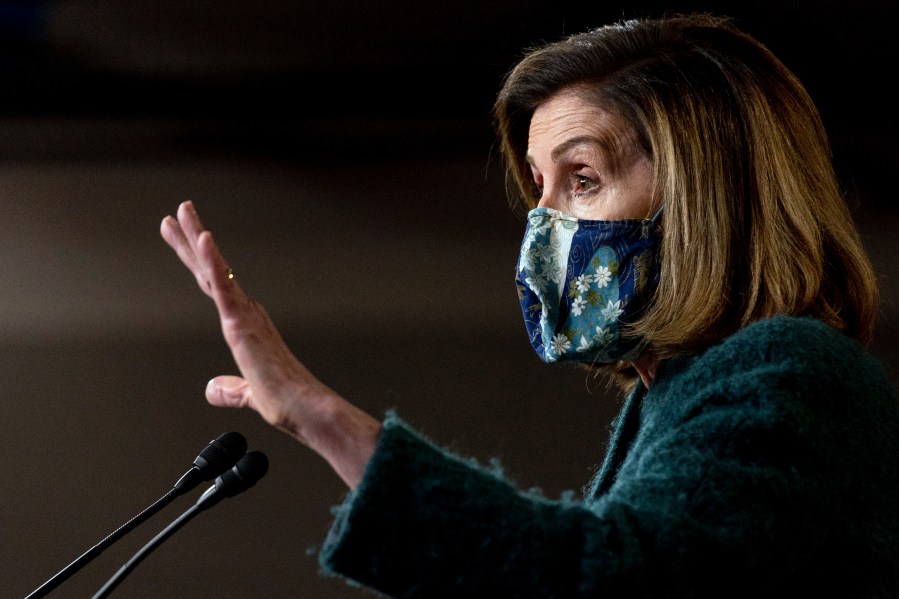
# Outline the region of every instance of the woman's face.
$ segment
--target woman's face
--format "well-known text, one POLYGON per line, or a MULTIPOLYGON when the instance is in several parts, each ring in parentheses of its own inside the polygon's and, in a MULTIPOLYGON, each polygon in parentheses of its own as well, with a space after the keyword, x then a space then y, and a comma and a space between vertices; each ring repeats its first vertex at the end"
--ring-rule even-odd
POLYGON ((530 125, 527 158, 540 199, 538 206, 556 209, 577 218, 595 220, 645 219, 651 217, 657 208, 652 197, 652 164, 650 158, 641 150, 631 129, 611 114, 587 102, 570 90, 564 90, 539 106, 534 113, 530 125))

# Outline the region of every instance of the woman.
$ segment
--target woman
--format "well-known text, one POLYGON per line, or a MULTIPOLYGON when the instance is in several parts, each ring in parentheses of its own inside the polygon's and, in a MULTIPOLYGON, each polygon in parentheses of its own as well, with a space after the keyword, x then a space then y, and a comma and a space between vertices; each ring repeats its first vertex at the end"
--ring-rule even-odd
POLYGON ((390 595, 405 597, 457 596, 464 592, 501 597, 698 597, 751 596, 774 591, 812 596, 895 597, 899 592, 899 415, 896 390, 861 343, 871 339, 877 303, 875 278, 839 191, 819 115, 800 82, 766 48, 722 18, 696 15, 625 22, 590 31, 532 51, 509 73, 494 108, 512 196, 531 209, 516 276, 531 344, 545 361, 573 360, 613 375, 628 392, 603 463, 582 501, 553 501, 517 490, 501 476, 442 450, 391 413, 381 422, 364 413, 317 380, 289 351, 264 311, 242 291, 190 202, 162 222, 162 234, 216 304, 225 337, 243 376, 221 376, 210 381, 205 394, 212 405, 249 407, 323 456, 351 488, 319 558, 325 569, 390 595))

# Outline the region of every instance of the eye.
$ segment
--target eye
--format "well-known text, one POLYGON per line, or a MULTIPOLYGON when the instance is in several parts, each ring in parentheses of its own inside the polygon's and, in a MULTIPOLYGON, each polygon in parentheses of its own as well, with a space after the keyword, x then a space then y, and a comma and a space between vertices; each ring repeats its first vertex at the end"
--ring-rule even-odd
POLYGON ((573 191, 575 195, 582 195, 594 189, 597 185, 595 181, 585 175, 575 173, 571 175, 573 187, 573 191))

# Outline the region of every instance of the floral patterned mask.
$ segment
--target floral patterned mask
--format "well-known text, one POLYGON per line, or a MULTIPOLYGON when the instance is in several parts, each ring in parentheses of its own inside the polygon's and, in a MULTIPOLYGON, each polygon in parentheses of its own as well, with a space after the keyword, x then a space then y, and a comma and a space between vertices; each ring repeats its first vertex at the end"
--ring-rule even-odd
POLYGON ((635 321, 658 284, 659 266, 657 255, 659 232, 656 225, 661 214, 661 208, 651 220, 582 220, 550 208, 535 208, 528 213, 528 223, 516 271, 516 285, 530 342, 542 360, 549 363, 561 360, 595 363, 607 363, 637 358, 645 344, 641 339, 621 338, 621 324, 635 321))

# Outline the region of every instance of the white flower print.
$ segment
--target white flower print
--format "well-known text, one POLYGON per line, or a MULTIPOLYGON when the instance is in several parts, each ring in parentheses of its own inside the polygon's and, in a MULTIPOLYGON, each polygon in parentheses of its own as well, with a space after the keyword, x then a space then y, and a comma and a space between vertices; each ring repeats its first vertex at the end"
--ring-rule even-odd
POLYGON ((562 269, 559 253, 554 251, 541 255, 542 266, 544 271, 558 271, 562 269))
POLYGON ((611 342, 612 336, 611 331, 605 328, 597 326, 596 328, 596 332, 593 337, 594 341, 601 346, 603 346, 611 342))
POLYGON ((560 260, 558 248, 553 246, 552 243, 536 243, 536 254, 540 261, 544 266, 544 268, 555 269, 560 260))
POLYGON ((611 272, 607 266, 599 266, 596 271, 595 276, 594 274, 593 279, 597 284, 597 288, 602 288, 606 287, 609 283, 611 279, 611 272))
POLYGON ((552 248, 551 244, 547 243, 536 242, 533 247, 536 258, 542 262, 546 261, 548 257, 550 257, 555 254, 555 250, 552 248))
POLYGON ((551 341, 550 346, 551 351, 560 355, 566 352, 571 346, 571 342, 566 335, 559 333, 554 336, 551 341))
POLYGON ((519 260, 519 270, 525 270, 532 271, 535 269, 538 262, 539 256, 534 246, 536 239, 533 231, 529 231, 522 245, 519 260))
POLYGON ((530 249, 523 249, 520 255, 519 264, 519 270, 524 270, 530 272, 535 270, 537 262, 537 256, 535 250, 528 248, 530 249))
POLYGON ((580 338, 579 344, 576 349, 577 353, 582 353, 588 351, 592 349, 590 344, 583 335, 580 338))
POLYGON ((617 319, 619 315, 623 313, 623 309, 621 307, 621 302, 620 300, 613 303, 611 300, 609 300, 606 308, 602 309, 602 316, 608 320, 613 320, 617 319))
POLYGON ((531 246, 537 241, 540 233, 541 232, 532 227, 528 227, 526 231, 526 237, 525 235, 524 245, 531 246))
POLYGON ((578 290, 582 293, 588 291, 592 277, 586 274, 581 274, 575 279, 575 283, 578 290))
POLYGON ((525 281, 528 286, 535 292, 541 294, 546 293, 546 287, 547 283, 546 278, 540 275, 535 274, 532 276, 526 277, 525 281))
POLYGON ((586 300, 582 297, 579 296, 574 299, 571 306, 571 313, 575 316, 580 316, 583 310, 586 306, 586 300))
POLYGON ((542 276, 549 282, 556 283, 561 288, 565 279, 566 273, 565 265, 560 263, 558 260, 558 255, 556 255, 556 262, 545 262, 542 271, 542 276))
POLYGON ((530 230, 535 234, 545 234, 549 230, 551 226, 551 222, 549 219, 537 217, 530 220, 530 230))

